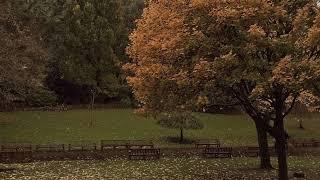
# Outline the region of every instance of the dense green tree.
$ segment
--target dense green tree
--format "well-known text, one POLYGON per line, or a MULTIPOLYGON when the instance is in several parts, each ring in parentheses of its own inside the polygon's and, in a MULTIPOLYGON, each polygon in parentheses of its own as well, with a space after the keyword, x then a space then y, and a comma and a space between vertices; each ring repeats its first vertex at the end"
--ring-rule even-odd
POLYGON ((70 1, 62 0, 32 0, 28 1, 18 0, 15 3, 17 10, 22 17, 35 19, 42 25, 42 36, 45 40, 50 51, 49 75, 47 79, 47 85, 58 94, 61 102, 82 103, 90 101, 94 92, 96 97, 102 102, 111 98, 128 98, 131 93, 129 88, 126 84, 125 78, 122 74, 119 66, 122 62, 126 62, 128 58, 125 52, 125 49, 128 42, 128 35, 134 27, 134 21, 142 12, 144 5, 143 0, 105 0, 101 1, 93 0, 70 1))
POLYGON ((42 81, 44 77, 44 66, 46 62, 47 55, 47 51, 42 47, 40 39, 32 21, 25 22, 16 16, 13 10, 11 2, 5 0, 0 2, 0 65, 0 105, 1 109, 5 109, 10 108, 13 103, 17 102, 25 104, 26 98, 43 87, 42 81))
POLYGON ((117 66, 120 62, 115 53, 115 46, 118 34, 117 34, 122 27, 122 11, 120 1, 107 0, 99 1, 83 0, 81 1, 75 1, 67 5, 66 13, 61 22, 63 25, 64 31, 61 33, 62 45, 59 51, 59 55, 56 59, 55 65, 57 66, 61 74, 61 78, 79 85, 88 89, 93 93, 98 93, 105 94, 109 97, 115 97, 119 86, 118 78, 119 70, 117 66))

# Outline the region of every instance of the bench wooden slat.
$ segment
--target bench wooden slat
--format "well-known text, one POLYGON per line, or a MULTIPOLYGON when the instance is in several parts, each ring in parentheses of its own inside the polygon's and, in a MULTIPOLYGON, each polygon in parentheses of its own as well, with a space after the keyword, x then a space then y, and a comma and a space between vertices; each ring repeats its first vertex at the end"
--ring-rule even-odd
POLYGON ((230 147, 218 147, 212 148, 208 147, 204 149, 203 153, 204 157, 209 158, 213 158, 211 157, 218 158, 231 158, 232 156, 232 148, 230 147))
POLYGON ((130 140, 127 145, 128 145, 129 150, 130 149, 134 148, 138 148, 142 149, 140 148, 153 149, 154 147, 154 145, 152 141, 150 140, 130 140))
POLYGON ((318 147, 320 145, 320 141, 313 138, 309 139, 293 139, 291 142, 293 146, 297 148, 312 147, 318 147))
POLYGON ((259 147, 247 147, 246 151, 246 155, 250 157, 258 157, 260 153, 260 151, 259 147))
POLYGON ((77 142, 73 142, 68 145, 68 149, 69 151, 74 150, 97 150, 97 146, 96 143, 89 141, 75 141, 77 142))
POLYGON ((150 149, 130 149, 128 153, 128 156, 129 160, 140 160, 155 159, 159 159, 160 157, 160 149, 156 149, 152 148, 150 149))
POLYGON ((35 148, 36 151, 64 151, 65 149, 65 145, 63 144, 39 144, 41 145, 36 145, 35 148))
POLYGON ((101 140, 101 150, 108 149, 127 149, 128 147, 128 145, 129 141, 127 140, 101 140))
POLYGON ((203 147, 220 147, 220 145, 221 145, 219 140, 217 139, 200 139, 198 140, 197 140, 195 144, 196 146, 196 148, 203 147))
POLYGON ((313 143, 314 143, 314 147, 319 147, 320 145, 320 139, 312 139, 313 143))
POLYGON ((154 145, 152 141, 150 140, 102 140, 101 143, 101 150, 108 149, 127 149, 140 148, 138 149, 145 148, 154 148, 154 145))
POLYGON ((32 144, 28 142, 7 142, 9 143, 5 143, 1 144, 1 152, 28 152, 32 151, 32 144))

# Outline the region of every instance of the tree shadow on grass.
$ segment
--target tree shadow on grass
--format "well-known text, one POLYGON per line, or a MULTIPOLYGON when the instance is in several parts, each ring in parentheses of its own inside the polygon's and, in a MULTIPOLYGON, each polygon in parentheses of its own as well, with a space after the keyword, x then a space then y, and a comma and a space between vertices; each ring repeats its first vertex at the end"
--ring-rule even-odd
POLYGON ((195 142, 195 140, 187 138, 184 138, 184 139, 181 143, 180 138, 181 137, 169 136, 165 136, 167 137, 162 137, 161 139, 166 142, 170 143, 183 144, 194 144, 195 142))

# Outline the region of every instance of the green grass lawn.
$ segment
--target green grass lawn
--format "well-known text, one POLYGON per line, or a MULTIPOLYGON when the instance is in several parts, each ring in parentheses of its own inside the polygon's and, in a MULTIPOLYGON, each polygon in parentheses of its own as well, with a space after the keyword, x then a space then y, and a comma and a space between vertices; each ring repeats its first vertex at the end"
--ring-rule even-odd
MULTIPOLYGON (((179 135, 179 131, 171 129, 166 129, 158 126, 153 119, 149 119, 135 115, 132 109, 100 109, 93 112, 94 121, 93 127, 89 127, 89 122, 93 115, 87 110, 75 110, 64 112, 20 112, 0 113, 0 141, 29 141, 33 143, 45 143, 49 142, 66 143, 79 140, 92 140, 98 142, 103 139, 152 139, 161 146, 176 145, 167 141, 167 137, 174 137, 179 135)), ((190 130, 185 132, 185 137, 189 139, 206 138, 218 138, 222 141, 224 145, 252 145, 256 144, 256 131, 253 123, 246 115, 224 115, 198 114, 201 120, 204 124, 205 128, 201 130, 190 130)), ((307 137, 320 138, 320 123, 318 114, 303 115, 305 130, 299 130, 296 118, 292 116, 287 119, 287 125, 288 131, 291 136, 305 138, 307 137)))
MULTIPOLYGON (((13 168, 14 171, 0 172, 0 179, 8 180, 11 179, 35 179, 39 180, 70 179, 84 180, 89 179, 121 180, 126 179, 130 180, 135 179, 143 179, 147 180, 156 179, 170 180, 177 179, 191 180, 224 179, 276 179, 277 175, 277 170, 268 171, 260 170, 256 168, 259 161, 258 158, 243 158, 221 159, 204 159, 195 157, 189 158, 163 158, 158 161, 128 161, 125 159, 117 159, 101 161, 63 161, 41 162, 22 164, 16 164, 2 165, 2 168, 13 168)), ((289 171, 289 175, 295 172, 302 172, 306 174, 306 179, 315 180, 320 178, 320 157, 307 156, 305 157, 289 157, 288 161, 289 171)), ((276 165, 276 160, 272 158, 273 164, 276 165)))

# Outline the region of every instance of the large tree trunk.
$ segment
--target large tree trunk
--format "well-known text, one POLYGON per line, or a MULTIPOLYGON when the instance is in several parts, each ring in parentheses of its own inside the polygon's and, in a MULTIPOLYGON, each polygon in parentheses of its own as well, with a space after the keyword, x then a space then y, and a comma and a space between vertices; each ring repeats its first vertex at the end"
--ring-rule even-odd
POLYGON ((279 137, 276 138, 276 147, 278 158, 279 173, 278 176, 280 180, 288 180, 288 175, 287 156, 287 142, 286 133, 285 133, 283 120, 280 120, 278 121, 279 135, 280 133, 279 137))
POLYGON ((262 125, 259 125, 256 121, 256 127, 258 139, 259 148, 260 162, 260 168, 263 169, 271 169, 273 168, 271 164, 270 155, 268 145, 267 133, 265 129, 262 125))

